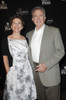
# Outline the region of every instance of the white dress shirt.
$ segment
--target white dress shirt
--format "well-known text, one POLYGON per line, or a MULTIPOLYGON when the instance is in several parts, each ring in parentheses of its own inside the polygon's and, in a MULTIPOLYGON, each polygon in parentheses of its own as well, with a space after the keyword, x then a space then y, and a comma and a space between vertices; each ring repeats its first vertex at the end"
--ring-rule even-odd
POLYGON ((32 58, 34 62, 39 63, 40 50, 42 38, 45 26, 44 24, 37 32, 36 27, 31 41, 31 46, 32 58))

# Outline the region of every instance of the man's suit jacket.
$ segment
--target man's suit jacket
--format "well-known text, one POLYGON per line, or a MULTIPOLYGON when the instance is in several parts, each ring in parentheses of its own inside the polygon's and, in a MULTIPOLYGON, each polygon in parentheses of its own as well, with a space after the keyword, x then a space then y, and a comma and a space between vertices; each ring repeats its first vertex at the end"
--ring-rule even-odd
MULTIPOLYGON (((59 62, 62 58, 63 57, 65 52, 64 53, 64 48, 62 40, 59 29, 57 28, 45 25, 45 29, 43 35, 41 45, 40 55, 39 60, 39 64, 44 63, 45 63, 45 64, 47 68, 45 72, 38 72, 39 74, 40 79, 43 85, 46 86, 54 86, 60 83, 60 73, 59 62)), ((34 32, 34 30, 31 31, 26 34, 28 35, 26 35, 29 41, 29 57, 31 63, 31 51, 30 47, 32 36, 34 32)), ((34 67, 33 70, 35 70, 34 67)), ((33 68, 33 63, 32 66, 33 68)))

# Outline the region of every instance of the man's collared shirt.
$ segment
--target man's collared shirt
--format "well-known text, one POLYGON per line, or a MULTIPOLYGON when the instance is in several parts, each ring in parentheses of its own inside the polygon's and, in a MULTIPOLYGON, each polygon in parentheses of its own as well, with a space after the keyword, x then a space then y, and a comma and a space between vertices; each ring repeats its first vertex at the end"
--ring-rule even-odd
POLYGON ((33 61, 39 63, 40 50, 42 38, 45 27, 45 25, 43 25, 37 32, 36 27, 31 41, 31 47, 32 57, 33 61))

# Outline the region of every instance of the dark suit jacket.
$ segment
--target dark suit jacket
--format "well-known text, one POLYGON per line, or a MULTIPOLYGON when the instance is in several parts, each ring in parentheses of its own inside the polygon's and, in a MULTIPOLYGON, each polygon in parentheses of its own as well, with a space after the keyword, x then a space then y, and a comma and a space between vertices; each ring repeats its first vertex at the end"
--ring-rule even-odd
POLYGON ((12 57, 9 51, 8 42, 7 38, 3 38, 2 41, 2 55, 4 56, 8 56, 9 64, 10 68, 12 65, 12 57))

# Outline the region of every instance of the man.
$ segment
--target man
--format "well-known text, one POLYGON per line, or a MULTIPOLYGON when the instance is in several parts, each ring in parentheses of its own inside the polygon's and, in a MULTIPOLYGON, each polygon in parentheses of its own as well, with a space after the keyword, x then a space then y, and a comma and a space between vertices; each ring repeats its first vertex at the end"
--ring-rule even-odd
POLYGON ((38 100, 60 100, 60 74, 59 63, 62 58, 63 57, 65 52, 64 53, 64 48, 62 40, 59 29, 57 28, 45 25, 46 15, 45 16, 45 11, 43 7, 35 7, 32 11, 32 21, 33 21, 35 25, 35 29, 31 31, 26 35, 29 41, 29 54, 32 55, 32 59, 36 69, 33 68, 34 72, 34 75, 36 84, 37 92, 38 100))

